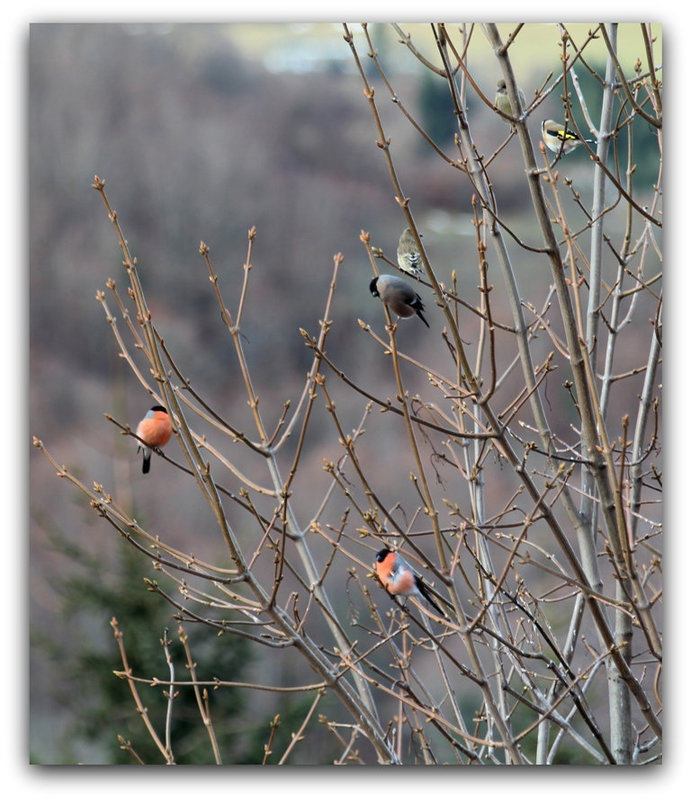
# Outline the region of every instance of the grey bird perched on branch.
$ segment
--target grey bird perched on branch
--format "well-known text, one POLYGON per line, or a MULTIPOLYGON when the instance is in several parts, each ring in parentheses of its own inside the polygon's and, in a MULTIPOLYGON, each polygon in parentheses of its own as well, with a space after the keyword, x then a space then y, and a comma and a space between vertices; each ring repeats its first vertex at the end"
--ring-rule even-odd
POLYGON ((408 283, 398 276, 385 274, 371 280, 369 287, 371 293, 374 297, 378 297, 388 306, 391 311, 400 317, 407 318, 417 314, 427 327, 430 327, 422 313, 424 306, 420 297, 408 283))

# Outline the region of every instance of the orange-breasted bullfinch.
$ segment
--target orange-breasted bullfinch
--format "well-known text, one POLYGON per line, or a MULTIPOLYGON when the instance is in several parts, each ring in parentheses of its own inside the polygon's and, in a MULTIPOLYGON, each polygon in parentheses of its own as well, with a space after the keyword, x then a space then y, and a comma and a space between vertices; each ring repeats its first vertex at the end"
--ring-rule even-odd
POLYGON ((424 306, 419 296, 407 282, 398 276, 385 274, 371 280, 369 287, 371 293, 374 297, 378 297, 388 306, 391 311, 400 317, 407 318, 417 314, 427 327, 430 327, 422 313, 424 306))
POLYGON ((145 444, 139 443, 138 451, 143 449, 143 470, 144 475, 150 471, 152 448, 159 448, 164 446, 171 437, 172 431, 170 418, 165 408, 160 405, 155 405, 148 411, 146 415, 139 423, 136 430, 136 434, 145 444))
POLYGON ((542 137, 545 144, 552 152, 568 154, 584 141, 592 144, 595 140, 587 139, 582 139, 574 132, 565 128, 562 123, 558 123, 552 120, 543 120, 542 125, 542 137))
POLYGON ((422 258, 416 241, 410 229, 406 228, 401 235, 397 248, 397 261, 400 269, 409 274, 416 276, 420 275, 423 271, 422 258))
POLYGON ((385 547, 377 553, 375 567, 379 580, 391 595, 416 595, 421 596, 430 603, 441 616, 446 616, 433 599, 430 592, 421 579, 401 556, 385 547))

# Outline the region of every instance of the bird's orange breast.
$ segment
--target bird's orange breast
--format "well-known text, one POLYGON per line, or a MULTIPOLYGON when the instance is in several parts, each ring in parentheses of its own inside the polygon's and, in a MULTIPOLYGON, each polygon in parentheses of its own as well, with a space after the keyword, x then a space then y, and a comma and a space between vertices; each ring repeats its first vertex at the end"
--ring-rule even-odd
POLYGON ((136 435, 145 442, 148 446, 155 447, 162 447, 169 441, 172 431, 169 417, 166 412, 155 411, 152 417, 145 418, 139 424, 137 428, 136 435))

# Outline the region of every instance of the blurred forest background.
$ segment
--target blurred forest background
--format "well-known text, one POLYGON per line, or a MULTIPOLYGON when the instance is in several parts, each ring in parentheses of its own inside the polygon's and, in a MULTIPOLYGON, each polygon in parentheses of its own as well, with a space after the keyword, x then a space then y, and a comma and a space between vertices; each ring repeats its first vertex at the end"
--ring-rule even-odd
MULTIPOLYGON (((301 390, 311 358, 298 329, 317 335, 337 251, 343 255, 327 352, 354 381, 381 367, 358 354, 359 318, 382 330, 382 306, 367 292, 371 273, 358 235, 364 229, 391 260, 405 220, 395 202, 368 109, 340 24, 258 25, 38 24, 31 27, 29 48, 30 322, 30 431, 81 478, 98 480, 133 507, 171 540, 199 539, 198 551, 211 557, 221 549, 208 509, 182 476, 154 457, 151 475, 143 476, 134 445, 103 417, 105 412, 134 427, 152 403, 118 357, 116 344, 95 296, 110 277, 124 290, 120 251, 98 195, 89 186, 99 174, 136 256, 155 321, 182 371, 211 403, 241 427, 250 422, 245 393, 236 391, 239 375, 198 248, 201 240, 208 244, 229 305, 241 283, 249 227, 258 229, 243 332, 257 393, 273 413, 301 390)), ((171 619, 171 608, 148 592, 132 561, 142 564, 56 476, 52 466, 35 450, 30 457, 31 760, 35 763, 108 763, 131 760, 120 752, 112 731, 135 737, 140 722, 125 686, 111 674, 120 664, 109 621, 116 615, 146 675, 162 670, 159 638, 171 619)), ((474 293, 478 282, 469 186, 423 144, 392 103, 383 107, 404 186, 435 267, 446 280, 457 271, 460 292, 474 293)), ((405 103, 443 147, 452 150, 454 127, 445 82, 420 75, 391 27, 371 25, 381 58, 405 103)), ((227 691, 218 720, 236 740, 235 762, 260 761, 276 697, 255 692, 252 703, 227 691)), ((528 101, 550 72, 559 73, 559 36, 555 26, 530 24, 511 58, 528 101)), ((305 668, 292 657, 269 659, 246 644, 230 650, 219 645, 218 658, 238 680, 250 669, 255 682, 289 681, 291 670, 305 668)), ((501 154, 500 181, 494 188, 504 213, 525 234, 532 221, 520 158, 512 156, 512 145, 501 154)), ((304 458, 302 480, 327 485, 321 462, 338 454, 330 419, 324 414, 313 423, 304 458)), ((506 138, 507 126, 486 107, 470 107, 474 135, 491 152, 506 138)), ((432 362, 440 341, 412 322, 399 333, 402 343, 432 362)), ((468 58, 491 98, 499 76, 480 66, 491 55, 485 39, 478 35, 468 58)), ((589 205, 590 166, 584 153, 575 153, 561 169, 583 184, 583 204, 589 205)), ((639 45, 634 24, 619 28, 621 62, 631 66, 639 45)), ((526 251, 515 250, 517 266, 537 287, 548 279, 526 251)), ((530 123, 537 142, 541 119, 562 113, 556 91, 530 123)), ((370 456, 383 472, 397 459, 397 441, 370 456)), ((424 26, 408 26, 419 45, 433 42, 424 26)), ((656 179, 640 160, 635 179, 646 186, 656 179)), ((192 761, 197 744, 191 736, 185 755, 192 761)), ((648 329, 640 331, 639 346, 647 349, 648 329)), ((290 718, 292 700, 280 709, 284 719, 290 718)), ((434 329, 436 308, 431 301, 428 316, 434 329)), ((359 401, 350 418, 355 425, 361 411, 359 401)), ((591 89, 585 73, 581 77, 585 94, 591 89)))

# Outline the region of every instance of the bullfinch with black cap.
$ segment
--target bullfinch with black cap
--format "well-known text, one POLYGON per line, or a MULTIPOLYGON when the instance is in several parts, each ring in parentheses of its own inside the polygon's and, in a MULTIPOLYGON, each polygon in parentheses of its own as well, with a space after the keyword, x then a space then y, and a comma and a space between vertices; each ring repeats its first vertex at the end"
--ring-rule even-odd
POLYGON ((409 318, 417 314, 426 326, 430 327, 422 313, 424 306, 419 295, 415 291, 406 281, 395 275, 384 274, 374 278, 370 281, 369 288, 372 295, 381 299, 393 313, 400 317, 409 318))
POLYGON ((414 595, 420 596, 429 602, 432 606, 441 616, 446 616, 433 599, 430 592, 421 579, 401 556, 385 547, 377 553, 375 567, 378 578, 386 589, 392 595, 403 595, 407 596, 414 595))
POLYGON ((154 405, 147 413, 137 426, 136 435, 141 441, 137 450, 143 450, 143 464, 142 470, 145 475, 150 471, 152 448, 161 448, 171 439, 172 429, 169 415, 164 407, 160 405, 154 405))

